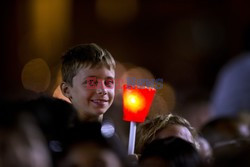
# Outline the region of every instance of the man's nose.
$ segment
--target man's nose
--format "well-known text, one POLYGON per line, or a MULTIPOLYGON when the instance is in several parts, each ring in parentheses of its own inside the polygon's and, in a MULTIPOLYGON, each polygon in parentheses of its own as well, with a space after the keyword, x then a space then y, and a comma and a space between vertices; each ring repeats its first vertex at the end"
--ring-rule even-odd
POLYGON ((103 95, 107 94, 107 91, 106 86, 104 81, 98 81, 97 89, 96 90, 97 94, 99 94, 103 95))

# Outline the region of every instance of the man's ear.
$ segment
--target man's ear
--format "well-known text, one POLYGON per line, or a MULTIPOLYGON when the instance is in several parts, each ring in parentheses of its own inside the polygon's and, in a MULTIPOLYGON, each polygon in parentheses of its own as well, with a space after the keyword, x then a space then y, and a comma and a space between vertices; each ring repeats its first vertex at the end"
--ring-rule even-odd
POLYGON ((70 100, 71 100, 72 96, 71 98, 70 88, 70 85, 68 83, 64 82, 62 82, 60 86, 62 94, 70 100))

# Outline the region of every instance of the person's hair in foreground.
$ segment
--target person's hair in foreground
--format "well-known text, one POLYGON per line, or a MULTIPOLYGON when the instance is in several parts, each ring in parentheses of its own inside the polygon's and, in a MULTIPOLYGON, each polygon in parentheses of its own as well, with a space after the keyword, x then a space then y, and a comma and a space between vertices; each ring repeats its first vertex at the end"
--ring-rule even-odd
MULTIPOLYGON (((197 147, 197 143, 195 141, 197 134, 194 128, 191 126, 187 120, 177 115, 169 114, 165 114, 167 115, 159 115, 151 119, 146 120, 146 121, 138 126, 137 133, 136 138, 137 136, 136 143, 136 153, 140 153, 144 146, 149 143, 158 138, 162 138, 169 137, 171 136, 166 136, 160 137, 159 135, 164 129, 173 127, 174 126, 178 126, 186 128, 190 133, 188 133, 192 136, 183 136, 183 137, 184 138, 190 142, 194 143, 197 147)), ((182 137, 182 136, 177 135, 177 138, 178 137, 182 137)), ((174 135, 172 136, 176 136, 176 135, 174 135)))
POLYGON ((31 114, 35 117, 40 128, 46 138, 48 142, 52 140, 60 140, 63 136, 66 130, 74 125, 77 120, 76 112, 72 105, 64 100, 48 96, 39 96, 41 97, 31 100, 27 101, 24 105, 23 103, 22 109, 31 114))
POLYGON ((62 143, 63 149, 60 160, 58 162, 58 166, 61 167, 83 166, 94 167, 125 167, 126 165, 125 158, 119 151, 117 143, 112 141, 111 137, 107 138, 101 130, 102 125, 98 122, 80 122, 74 127, 68 130, 62 143))
POLYGON ((0 106, 1 110, 0 111, 0 164, 1 167, 51 167, 52 163, 45 139, 38 126, 34 117, 29 113, 20 109, 21 103, 11 102, 7 103, 1 103, 0 106))
POLYGON ((139 160, 139 167, 147 167, 151 166, 158 167, 198 167, 202 166, 202 160, 199 154, 193 144, 187 141, 180 138, 174 137, 170 137, 168 138, 155 140, 149 144, 146 145, 139 160))
POLYGON ((40 96, 40 97, 28 101, 23 104, 22 105, 21 109, 26 112, 32 115, 36 120, 37 124, 39 127, 46 140, 46 143, 49 149, 53 162, 54 164, 61 150, 60 142, 64 137, 66 131, 71 127, 75 125, 78 121, 75 109, 74 108, 71 104, 61 99, 56 98, 48 96, 40 96))
POLYGON ((61 69, 62 77, 61 89, 63 94, 69 99, 78 112, 79 119, 91 121, 101 120, 103 115, 111 105, 113 101, 114 97, 114 84, 115 70, 116 64, 114 59, 110 53, 106 50, 93 43, 89 44, 82 44, 75 46, 71 48, 63 55, 62 60, 62 65, 61 69))

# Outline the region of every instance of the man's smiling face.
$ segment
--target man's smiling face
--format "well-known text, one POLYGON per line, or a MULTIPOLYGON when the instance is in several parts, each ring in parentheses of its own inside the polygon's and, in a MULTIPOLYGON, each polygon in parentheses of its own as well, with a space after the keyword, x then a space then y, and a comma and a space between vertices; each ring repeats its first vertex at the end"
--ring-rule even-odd
POLYGON ((81 68, 78 72, 73 78, 72 82, 72 86, 69 86, 69 97, 74 107, 77 109, 80 119, 94 119, 98 118, 104 114, 108 109, 111 105, 114 99, 114 95, 115 83, 114 79, 115 77, 115 71, 104 66, 99 66, 92 68, 81 68))

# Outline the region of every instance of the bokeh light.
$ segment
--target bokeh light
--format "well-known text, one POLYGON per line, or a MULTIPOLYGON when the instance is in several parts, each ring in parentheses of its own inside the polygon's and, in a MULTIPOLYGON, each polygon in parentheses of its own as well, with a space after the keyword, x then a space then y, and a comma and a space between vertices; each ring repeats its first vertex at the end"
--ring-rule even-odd
POLYGON ((46 91, 50 84, 51 77, 51 73, 49 67, 46 62, 42 59, 41 58, 37 58, 30 61, 25 65, 22 71, 21 77, 23 86, 25 89, 33 91, 38 93, 46 91))
POLYGON ((164 83, 162 89, 157 89, 156 94, 151 107, 150 111, 148 115, 148 117, 153 117, 160 114, 165 114, 169 113, 173 111, 176 104, 176 97, 175 92, 171 85, 169 84, 164 83))
MULTIPOLYGON (((128 78, 133 77, 137 79, 135 80, 144 79, 154 79, 153 75, 150 71, 145 68, 141 67, 137 67, 129 69, 127 72, 125 72, 122 78, 125 82, 126 80, 127 82, 128 78)), ((143 86, 147 86, 145 83, 144 85, 140 85, 143 86)))
POLYGON ((130 110, 132 112, 136 112, 142 110, 145 106, 145 97, 142 95, 137 91, 131 91, 127 90, 124 94, 124 106, 130 110))
POLYGON ((104 137, 108 138, 112 137, 115 133, 115 128, 113 124, 114 123, 112 123, 108 121, 104 121, 102 124, 101 128, 101 132, 104 137))

